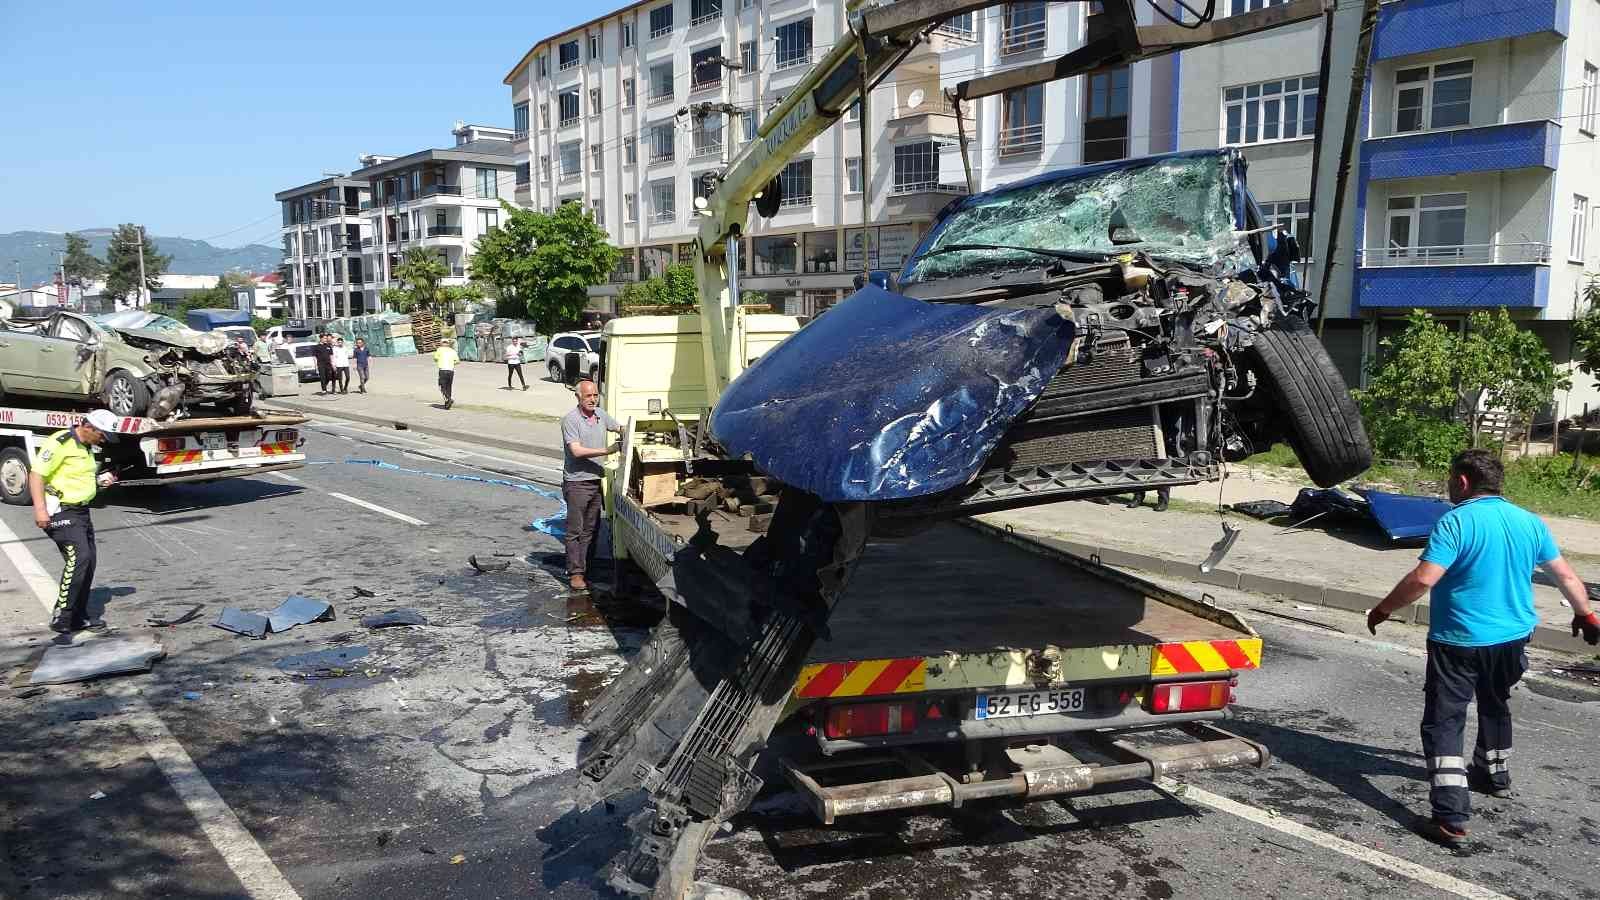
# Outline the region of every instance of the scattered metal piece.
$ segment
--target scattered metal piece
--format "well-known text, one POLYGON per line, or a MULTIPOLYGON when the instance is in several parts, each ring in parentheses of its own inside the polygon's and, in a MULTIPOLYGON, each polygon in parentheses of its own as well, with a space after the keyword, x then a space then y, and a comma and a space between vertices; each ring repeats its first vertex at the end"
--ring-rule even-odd
POLYGON ((397 608, 381 614, 363 617, 359 622, 363 627, 371 629, 378 629, 401 626, 424 626, 429 624, 428 619, 410 608, 397 608))
POLYGON ((355 585, 352 589, 356 597, 372 598, 376 596, 375 592, 369 590, 355 585))
POLYGON ((284 657, 274 664, 277 668, 290 674, 310 678, 343 677, 351 671, 353 662, 369 655, 370 651, 364 644, 344 647, 332 648, 284 657))
POLYGON ((476 555, 471 555, 468 560, 469 564, 476 570, 481 573, 487 573, 504 571, 508 569, 510 565, 510 561, 502 562, 488 561, 480 562, 476 555))
POLYGON ((450 864, 455 865, 463 864, 466 860, 465 854, 455 854, 450 860, 450 864))
POLYGON ((1252 611, 1270 616, 1313 626, 1341 633, 1346 633, 1343 629, 1333 625, 1311 619, 1285 614, 1262 608, 1252 608, 1252 611))
POLYGON ((492 556, 499 557, 510 557, 514 558, 518 555, 514 552, 498 551, 494 551, 492 556))
POLYGON ((1288 504, 1275 500, 1267 499, 1263 500, 1247 501, 1232 504, 1227 508, 1259 519, 1269 519, 1288 514, 1291 508, 1288 504))
POLYGON ((13 697, 20 699, 25 699, 41 695, 48 691, 44 686, 36 686, 13 692, 13 697))
POLYGON ((1210 573, 1228 553, 1237 541, 1241 533, 1241 529, 1224 520, 1221 524, 1223 537, 1213 544, 1209 555, 1199 564, 1199 570, 1203 573, 1210 573))
POLYGON ((263 615, 231 607, 224 607, 213 625, 224 630, 256 639, 264 639, 270 626, 268 618, 263 615))
POLYGON ((104 676, 149 671, 155 661, 165 656, 165 649, 153 638, 133 638, 109 637, 71 646, 52 646, 46 650, 28 680, 28 685, 64 684, 104 676))
POLYGON ((102 791, 97 791, 90 795, 88 799, 93 800, 98 800, 105 799, 107 795, 102 791))
POLYGON ((405 422, 396 421, 394 424, 394 428, 399 431, 409 430, 409 426, 405 422))
POLYGON ((327 601, 317 600, 299 595, 291 595, 267 615, 271 632, 281 633, 299 625, 333 620, 335 616, 334 608, 327 601))
POLYGON ((418 848, 421 853, 429 855, 433 855, 437 852, 430 844, 422 843, 418 848))
POLYGON ((190 622, 198 618, 200 613, 204 608, 205 604, 196 604, 177 616, 167 617, 150 616, 147 620, 147 624, 152 627, 170 627, 190 622))
POLYGON ((357 637, 357 633, 352 631, 350 632, 342 632, 326 639, 326 643, 335 644, 347 643, 357 637))
POLYGON ((1559 666, 1553 667, 1554 671, 1584 674, 1589 674, 1600 675, 1600 666, 1586 665, 1573 665, 1571 666, 1559 666))
POLYGON ((1275 533, 1280 536, 1300 529, 1311 522, 1328 514, 1330 510, 1323 510, 1297 522, 1284 529, 1275 533))
POLYGON ((376 838, 376 842, 379 847, 384 847, 392 840, 393 834, 392 830, 384 829, 377 834, 376 838))
POLYGON ((181 695, 183 700, 190 701, 197 701, 202 699, 202 693, 195 691, 186 691, 181 695))

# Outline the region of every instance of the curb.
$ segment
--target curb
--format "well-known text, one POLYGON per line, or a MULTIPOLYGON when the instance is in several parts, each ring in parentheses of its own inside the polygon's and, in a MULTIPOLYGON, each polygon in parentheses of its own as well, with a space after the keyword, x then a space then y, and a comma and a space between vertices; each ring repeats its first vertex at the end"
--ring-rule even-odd
MULTIPOLYGON (((419 426, 408 423, 405 431, 426 435, 560 460, 565 457, 561 449, 511 441, 479 434, 440 428, 425 425, 419 426)), ((393 427, 397 419, 301 405, 285 400, 266 398, 262 404, 262 408, 268 408, 271 403, 297 413, 346 420, 393 430, 398 434, 403 432, 393 427)))
MULTIPOLYGON (((1048 546, 1085 559, 1094 557, 1104 564, 1251 592, 1277 596, 1302 603, 1353 612, 1365 613, 1381 601, 1383 596, 1222 569, 1202 574, 1194 563, 1107 547, 1099 547, 1051 537, 1016 527, 1016 532, 1048 546)), ((1532 647, 1589 656, 1596 650, 1563 629, 1541 624, 1535 628, 1529 642, 1532 647)), ((1427 625, 1431 616, 1428 602, 1419 601, 1394 616, 1391 621, 1417 625, 1427 625)))

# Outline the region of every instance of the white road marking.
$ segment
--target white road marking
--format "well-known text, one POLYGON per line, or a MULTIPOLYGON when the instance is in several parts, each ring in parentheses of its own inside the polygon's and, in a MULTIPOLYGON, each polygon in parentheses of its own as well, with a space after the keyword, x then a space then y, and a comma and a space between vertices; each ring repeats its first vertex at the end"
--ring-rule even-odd
POLYGON ((297 484, 302 483, 300 479, 282 472, 276 471, 268 473, 271 476, 292 484, 297 484))
MULTIPOLYGON (((118 698, 127 721, 141 739, 148 755, 158 766, 206 836, 242 884, 249 896, 258 900, 299 900, 299 895, 248 830, 243 825, 148 704, 128 683, 112 687, 107 693, 118 698)), ((17 569, 47 613, 53 610, 57 584, 12 530, 0 520, 0 548, 17 569)))
POLYGON ((342 493, 329 491, 328 495, 395 519, 419 526, 428 526, 426 522, 416 518, 342 493))
POLYGON ((1426 867, 1338 837, 1263 810, 1167 777, 1157 777, 1154 784, 1182 800, 1194 802, 1302 840, 1314 846, 1329 849, 1366 864, 1404 877, 1444 892, 1476 900, 1510 900, 1506 896, 1482 886, 1461 880, 1426 867))
MULTIPOLYGON (((405 443, 420 448, 428 448, 436 451, 455 448, 445 448, 435 442, 423 441, 387 433, 373 431, 339 423, 318 423, 318 428, 333 436, 337 436, 327 429, 336 428, 381 439, 387 443, 405 443)), ((509 459, 481 452, 470 451, 462 451, 467 455, 505 465, 557 473, 562 471, 559 466, 543 465, 509 459)), ((456 462, 456 464, 472 468, 469 464, 456 462)))

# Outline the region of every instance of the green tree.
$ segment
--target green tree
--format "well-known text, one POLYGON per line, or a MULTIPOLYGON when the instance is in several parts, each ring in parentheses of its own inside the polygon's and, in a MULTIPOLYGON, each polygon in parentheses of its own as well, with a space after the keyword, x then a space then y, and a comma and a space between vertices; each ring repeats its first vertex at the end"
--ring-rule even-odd
POLYGON ((409 314, 414 307, 414 301, 409 289, 391 287, 382 289, 380 293, 380 301, 388 308, 398 313, 409 314))
POLYGON ((393 274, 404 284, 403 288, 410 296, 410 309, 420 308, 432 312, 442 312, 447 302, 441 281, 450 274, 448 267, 437 255, 422 248, 409 249, 393 274))
POLYGON ((102 277, 106 271, 106 263, 90 253, 88 240, 80 235, 68 232, 66 236, 66 248, 63 264, 64 277, 68 283, 80 286, 102 277))
POLYGON ((1583 290, 1585 305, 1582 314, 1574 321, 1573 330, 1574 360, 1579 370, 1595 378, 1595 387, 1600 389, 1600 274, 1591 274, 1583 290))
POLYGON ((472 278, 491 284, 507 309, 523 309, 542 333, 550 333, 577 319, 587 304, 587 287, 604 282, 616 264, 619 252, 606 243, 606 235, 576 202, 564 203, 549 215, 516 208, 503 202, 503 224, 478 239, 471 265, 472 278))
POLYGON ((107 249, 105 295, 122 302, 131 295, 141 299, 139 251, 142 236, 145 281, 142 290, 151 291, 160 288, 161 278, 171 261, 171 257, 161 255, 153 240, 145 233, 142 225, 120 224, 112 236, 107 249))
POLYGON ((618 305, 624 307, 657 306, 666 307, 693 307, 696 303, 698 295, 693 266, 680 263, 675 263, 668 266, 661 275, 626 285, 619 294, 618 305))
MULTIPOLYGON (((1476 409, 1479 396, 1486 397, 1490 407, 1507 411, 1526 421, 1551 400, 1556 391, 1570 388, 1571 380, 1559 372, 1549 352, 1535 333, 1518 327, 1504 307, 1494 310, 1473 313, 1469 320, 1467 334, 1462 338, 1463 392, 1469 410, 1476 409)), ((1475 445, 1478 437, 1475 417, 1471 425, 1475 445)))

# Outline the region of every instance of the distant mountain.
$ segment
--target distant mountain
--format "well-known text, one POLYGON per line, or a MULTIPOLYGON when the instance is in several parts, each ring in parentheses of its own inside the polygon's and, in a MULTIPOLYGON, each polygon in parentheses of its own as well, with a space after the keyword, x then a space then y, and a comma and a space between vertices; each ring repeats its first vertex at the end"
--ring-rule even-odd
MULTIPOLYGON (((200 240, 152 235, 150 239, 161 253, 173 257, 167 271, 176 274, 217 274, 237 270, 259 273, 274 271, 282 261, 281 249, 257 244, 236 248, 220 248, 200 240)), ((58 252, 65 251, 65 234, 32 230, 0 234, 0 282, 10 282, 16 278, 17 262, 21 263, 23 282, 32 285, 52 279, 57 266, 58 252)), ((100 228, 76 231, 89 241, 93 254, 103 260, 113 229, 100 228)))

